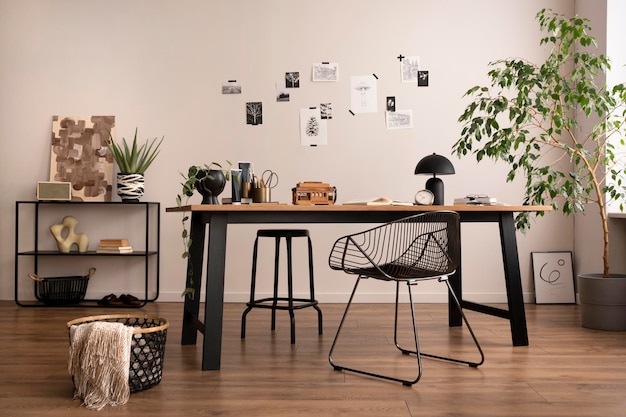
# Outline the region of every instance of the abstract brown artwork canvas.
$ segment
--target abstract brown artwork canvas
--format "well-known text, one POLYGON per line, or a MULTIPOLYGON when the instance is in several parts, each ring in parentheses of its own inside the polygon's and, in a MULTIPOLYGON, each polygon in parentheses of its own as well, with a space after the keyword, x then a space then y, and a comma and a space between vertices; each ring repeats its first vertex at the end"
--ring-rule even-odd
POLYGON ((52 127, 50 181, 63 181, 72 183, 72 200, 79 201, 111 201, 113 174, 113 158, 107 147, 109 133, 114 134, 115 116, 53 116, 52 127))

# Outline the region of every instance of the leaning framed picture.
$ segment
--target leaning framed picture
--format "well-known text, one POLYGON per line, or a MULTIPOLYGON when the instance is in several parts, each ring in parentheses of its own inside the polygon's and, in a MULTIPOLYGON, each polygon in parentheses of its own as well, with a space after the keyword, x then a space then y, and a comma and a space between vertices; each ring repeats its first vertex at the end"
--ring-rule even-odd
POLYGON ((535 299, 537 304, 575 303, 575 296, 572 257, 572 252, 566 251, 562 252, 531 252, 535 291, 535 299))

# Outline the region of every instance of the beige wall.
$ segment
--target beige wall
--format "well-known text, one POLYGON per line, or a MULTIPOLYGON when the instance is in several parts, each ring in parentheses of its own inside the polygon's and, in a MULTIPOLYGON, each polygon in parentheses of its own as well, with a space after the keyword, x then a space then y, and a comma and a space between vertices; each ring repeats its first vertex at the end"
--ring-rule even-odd
MULTIPOLYGON (((190 165, 227 160, 252 160, 258 170, 269 168, 279 172, 281 183, 273 197, 282 202, 290 202, 292 186, 303 180, 323 180, 337 186, 340 201, 381 196, 410 200, 426 179, 412 175, 416 162, 432 152, 448 155, 461 129, 456 121, 466 103, 461 95, 471 86, 485 82, 488 61, 515 55, 538 61, 546 53, 538 46, 539 32, 534 16, 544 6, 572 15, 575 0, 439 0, 342 1, 232 0, 89 0, 0 0, 0 139, 4 146, 0 179, 5 197, 0 204, 0 299, 13 299, 14 201, 33 199, 35 182, 48 179, 51 116, 57 114, 116 114, 118 137, 129 137, 137 125, 142 138, 166 135, 162 153, 147 173, 146 200, 161 202, 163 208, 174 205, 182 172, 190 165), (378 107, 383 110, 385 96, 396 96, 398 109, 413 109, 414 129, 387 131, 384 113, 349 115, 349 76, 373 74, 378 75, 378 107), (328 145, 314 148, 299 145, 299 109, 330 101, 334 115, 328 126, 328 145), (420 55, 422 67, 430 72, 430 88, 401 84, 397 55, 420 55), (340 64, 340 82, 326 84, 310 82, 310 64, 328 60, 340 64), (275 85, 289 71, 300 71, 302 81, 288 103, 275 103, 275 85), (245 125, 245 101, 263 101, 265 122, 259 126, 245 125), (242 95, 221 95, 221 82, 230 79, 242 81, 242 95)), ((497 232, 492 226, 473 225, 464 227, 464 291, 477 301, 500 302, 505 300, 497 232)), ((507 203, 521 204, 523 183, 505 184, 506 167, 453 158, 457 174, 445 178, 447 203, 468 193, 488 193, 507 203)), ((550 213, 518 240, 525 297, 532 302, 531 251, 573 250, 573 220, 550 213)), ((341 234, 361 229, 362 225, 311 225, 315 248, 318 298, 326 302, 344 302, 353 281, 327 268, 326 258, 332 242, 341 234)), ((161 299, 180 300, 185 266, 181 257, 180 215, 162 213, 161 299)), ((226 301, 241 301, 247 297, 252 243, 256 226, 232 226, 228 239, 226 301)), ((90 297, 137 291, 142 282, 128 265, 106 264, 90 284, 90 297)), ((125 218, 100 218, 93 224, 81 221, 94 241, 122 225, 122 233, 132 227, 125 218)), ((445 301, 442 290, 425 286, 418 300, 445 301)), ((386 301, 390 287, 370 287, 371 294, 363 300, 386 301)), ((87 266, 66 263, 56 269, 74 275, 87 266)), ((52 238, 45 235, 46 244, 53 244, 52 238)))

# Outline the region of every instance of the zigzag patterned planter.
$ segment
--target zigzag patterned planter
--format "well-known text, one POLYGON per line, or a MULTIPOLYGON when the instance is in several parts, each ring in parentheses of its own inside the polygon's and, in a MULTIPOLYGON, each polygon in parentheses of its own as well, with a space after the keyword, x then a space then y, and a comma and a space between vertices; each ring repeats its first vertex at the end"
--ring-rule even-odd
POLYGON ((117 194, 119 195, 123 202, 137 202, 144 194, 144 174, 133 173, 131 174, 117 173, 117 194))

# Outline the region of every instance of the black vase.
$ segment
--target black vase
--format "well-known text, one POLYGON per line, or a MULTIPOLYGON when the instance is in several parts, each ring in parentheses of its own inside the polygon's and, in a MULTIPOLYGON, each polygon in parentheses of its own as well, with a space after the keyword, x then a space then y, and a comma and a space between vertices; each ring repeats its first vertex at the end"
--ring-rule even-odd
POLYGON ((196 184, 196 188, 202 196, 202 204, 219 204, 217 197, 224 189, 227 181, 225 176, 222 170, 210 170, 208 171, 204 170, 199 172, 195 175, 199 180, 196 184))

